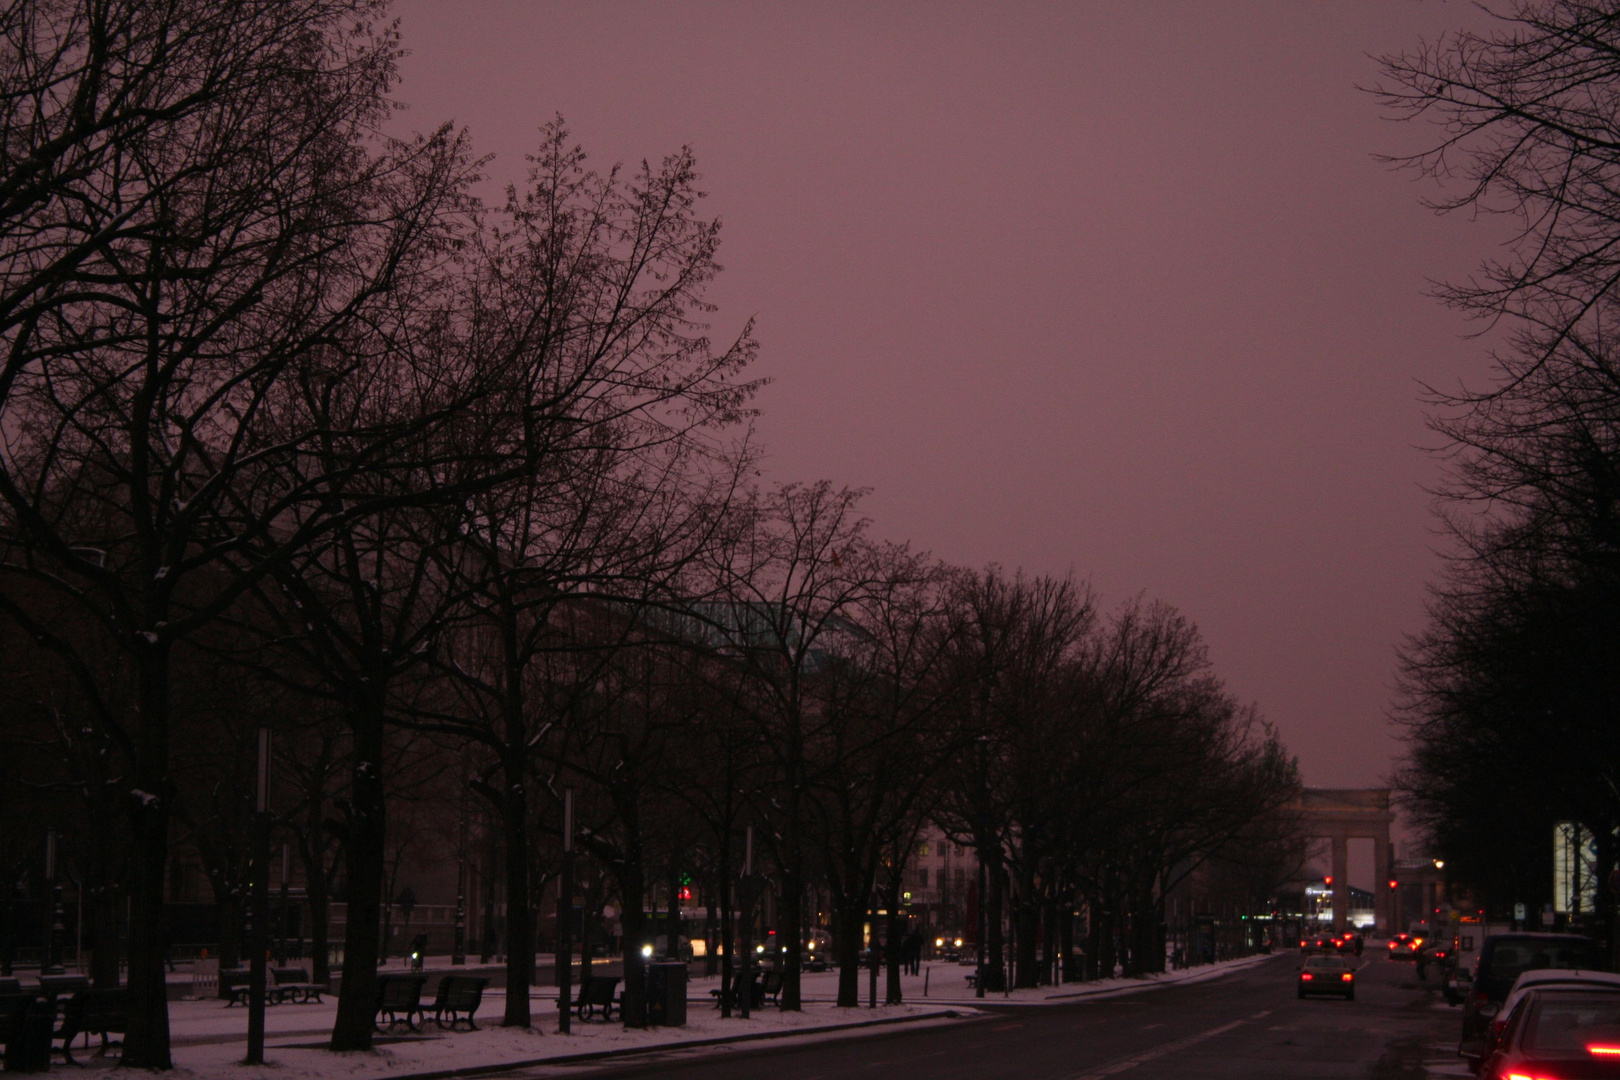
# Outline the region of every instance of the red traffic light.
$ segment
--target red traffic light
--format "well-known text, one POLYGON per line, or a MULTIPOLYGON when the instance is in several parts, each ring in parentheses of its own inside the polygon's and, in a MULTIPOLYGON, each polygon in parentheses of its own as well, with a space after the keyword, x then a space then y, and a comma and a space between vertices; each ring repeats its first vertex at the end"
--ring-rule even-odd
POLYGON ((1327 875, 1324 879, 1326 885, 1331 886, 1333 883, 1333 879, 1332 875, 1327 875))
POLYGON ((1398 881, 1391 879, 1388 883, 1389 889, 1394 889, 1398 887, 1398 881))

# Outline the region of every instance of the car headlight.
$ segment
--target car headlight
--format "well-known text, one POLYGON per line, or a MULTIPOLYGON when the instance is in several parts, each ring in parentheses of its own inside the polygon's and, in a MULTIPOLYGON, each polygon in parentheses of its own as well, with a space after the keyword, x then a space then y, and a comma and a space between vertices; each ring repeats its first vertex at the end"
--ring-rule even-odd
POLYGON ((641 953, 644 958, 650 958, 653 954, 653 946, 649 944, 642 946, 641 953))

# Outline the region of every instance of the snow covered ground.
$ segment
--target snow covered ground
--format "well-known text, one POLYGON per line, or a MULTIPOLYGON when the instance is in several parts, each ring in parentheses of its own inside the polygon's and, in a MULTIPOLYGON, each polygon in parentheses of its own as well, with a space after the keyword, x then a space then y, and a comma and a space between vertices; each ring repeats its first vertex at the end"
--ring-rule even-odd
MULTIPOLYGON (((225 1076, 247 1080, 313 1080, 320 1077, 354 1080, 439 1076, 578 1057, 675 1049, 723 1046, 727 1041, 766 1038, 789 1040, 850 1037, 879 1032, 891 1023, 952 1024, 976 1015, 973 1004, 1042 1006, 1144 991, 1160 985, 1209 979, 1266 959, 1253 957, 1141 979, 1115 979, 975 997, 964 978, 973 968, 954 964, 925 965, 923 974, 904 978, 905 1005, 868 1008, 868 972, 861 972, 861 1008, 836 1008, 837 973, 807 973, 804 977, 804 1011, 787 1014, 768 1004, 746 1021, 736 1017, 722 1021, 708 991, 718 986, 718 978, 694 978, 690 986, 686 1027, 626 1031, 620 1023, 574 1021, 572 1035, 558 1035, 554 989, 540 988, 532 997, 535 1028, 525 1031, 498 1027, 505 1003, 503 991, 488 991, 478 1014, 479 1031, 441 1031, 429 1020, 420 1034, 401 1028, 380 1038, 374 1051, 334 1054, 324 1049, 336 1011, 335 998, 318 1005, 284 1004, 266 1011, 266 1067, 250 1069, 239 1065, 245 1049, 246 1010, 210 1000, 171 1002, 171 1027, 177 1076, 208 1080, 225 1076)), ((110 1066, 116 1059, 82 1057, 93 1068, 110 1066)))

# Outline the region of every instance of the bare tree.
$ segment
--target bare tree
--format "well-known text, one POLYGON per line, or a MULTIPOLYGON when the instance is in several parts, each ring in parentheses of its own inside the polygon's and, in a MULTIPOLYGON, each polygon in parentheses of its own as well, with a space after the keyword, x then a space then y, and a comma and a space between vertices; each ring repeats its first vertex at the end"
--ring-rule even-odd
POLYGON ((0 592, 0 607, 69 664, 102 724, 126 744, 134 762, 128 797, 133 823, 128 1064, 156 1069, 171 1065, 163 974, 161 903, 172 801, 170 695, 174 645, 231 604, 253 575, 196 581, 308 492, 260 491, 259 513, 243 517, 240 486, 298 443, 259 441, 268 391, 313 344, 343 335, 360 313, 398 283, 400 267, 452 207, 466 168, 456 139, 443 135, 374 152, 396 51, 391 32, 374 28, 372 3, 115 4, 86 2, 9 5, 3 18, 15 54, 5 70, 7 213, 2 225, 6 357, 0 373, 0 499, 5 503, 3 574, 51 587, 95 617, 129 658, 137 690, 123 713, 66 641, 0 592))

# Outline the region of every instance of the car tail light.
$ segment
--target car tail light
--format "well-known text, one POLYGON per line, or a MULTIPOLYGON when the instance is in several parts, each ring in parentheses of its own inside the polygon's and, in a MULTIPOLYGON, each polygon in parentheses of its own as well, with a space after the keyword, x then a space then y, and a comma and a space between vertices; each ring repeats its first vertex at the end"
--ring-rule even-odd
POLYGON ((1342 975, 1342 981, 1349 982, 1353 980, 1353 975, 1350 973, 1346 973, 1342 975))
POLYGON ((1302 981, 1309 981, 1313 980, 1313 975, 1310 973, 1303 973, 1301 976, 1302 981))
POLYGON ((1620 1045, 1598 1044, 1588 1044, 1586 1048, 1591 1055, 1598 1056, 1610 1057, 1608 1056, 1620 1057, 1620 1045))

